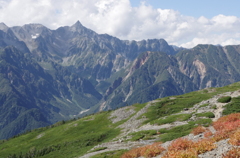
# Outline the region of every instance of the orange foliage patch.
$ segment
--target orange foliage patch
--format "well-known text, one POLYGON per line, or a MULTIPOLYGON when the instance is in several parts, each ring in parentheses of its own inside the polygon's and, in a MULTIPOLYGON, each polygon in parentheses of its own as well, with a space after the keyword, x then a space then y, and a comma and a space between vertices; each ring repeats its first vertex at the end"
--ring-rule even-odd
POLYGON ((214 135, 213 137, 214 141, 218 141, 229 138, 229 133, 227 131, 221 130, 223 131, 217 131, 214 135))
POLYGON ((194 128, 191 133, 195 135, 197 135, 206 131, 206 130, 203 126, 199 126, 195 128, 194 128))
POLYGON ((148 145, 143 147, 133 149, 125 153, 120 157, 123 158, 133 158, 142 156, 147 157, 152 157, 156 156, 160 154, 165 150, 164 148, 160 146, 161 142, 157 142, 159 143, 153 143, 152 145, 148 145))
POLYGON ((214 139, 215 141, 219 141, 220 140, 229 138, 230 135, 240 127, 240 113, 234 113, 236 114, 231 114, 220 118, 215 122, 213 123, 213 127, 218 131, 215 134, 214 139))
POLYGON ((192 149, 187 149, 189 150, 182 150, 176 151, 178 150, 169 151, 161 158, 197 158, 198 155, 197 154, 196 150, 192 149))
POLYGON ((215 122, 213 123, 213 127, 218 131, 224 130, 228 131, 232 131, 238 129, 236 128, 240 127, 240 113, 236 113, 232 114, 229 115, 225 116, 224 116, 220 118, 215 122))
POLYGON ((165 158, 196 158, 198 154, 205 153, 205 152, 213 150, 217 146, 213 143, 215 142, 211 139, 203 139, 196 142, 191 141, 191 140, 180 138, 172 142, 170 146, 168 148, 168 152, 162 157, 165 158))
POLYGON ((240 130, 239 128, 236 132, 235 130, 235 134, 234 132, 230 137, 229 143, 233 145, 240 146, 240 130))
POLYGON ((234 148, 232 149, 225 154, 224 153, 223 158, 239 158, 240 156, 240 148, 234 148))
POLYGON ((207 138, 208 138, 214 134, 209 130, 206 130, 205 134, 204 132, 204 137, 207 138))
POLYGON ((191 148, 193 146, 193 142, 190 140, 182 138, 179 138, 177 139, 171 143, 171 144, 168 148, 168 150, 173 150, 171 151, 176 150, 185 150, 191 148))
POLYGON ((198 142, 194 143, 194 148, 197 152, 199 154, 205 153, 205 152, 213 150, 215 147, 216 149, 216 145, 215 145, 213 140, 211 139, 204 139, 200 140, 198 142))

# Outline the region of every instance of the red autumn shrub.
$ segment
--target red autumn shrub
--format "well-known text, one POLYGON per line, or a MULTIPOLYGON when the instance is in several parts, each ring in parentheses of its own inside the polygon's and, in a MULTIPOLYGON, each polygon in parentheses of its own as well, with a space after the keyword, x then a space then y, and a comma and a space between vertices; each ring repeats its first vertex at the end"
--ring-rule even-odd
POLYGON ((207 138, 208 138, 214 134, 209 130, 206 130, 205 134, 204 132, 204 137, 207 138))
POLYGON ((197 155, 200 154, 205 153, 205 152, 213 150, 217 146, 213 143, 215 142, 211 139, 202 139, 196 142, 194 142, 190 140, 182 138, 179 138, 172 142, 168 148, 168 152, 165 153, 163 157, 164 158, 197 158, 197 155))
POLYGON ((213 140, 208 138, 209 139, 203 139, 198 141, 194 143, 194 148, 198 154, 201 154, 206 152, 209 151, 214 150, 212 149, 216 148, 216 145, 215 145, 213 140))
POLYGON ((162 158, 197 158, 198 156, 196 150, 192 149, 187 149, 189 150, 174 150, 168 151, 167 154, 166 152, 162 158))
POLYGON ((232 149, 226 153, 224 155, 223 153, 223 158, 240 158, 240 148, 234 148, 232 149))
POLYGON ((233 133, 230 137, 229 143, 233 145, 240 146, 240 129, 239 129, 233 133))
POLYGON ((225 116, 224 116, 220 118, 215 122, 213 123, 213 127, 218 131, 222 130, 231 131, 235 130, 240 127, 240 113, 236 113, 232 114, 229 115, 225 116))
POLYGON ((123 158, 133 158, 142 156, 147 157, 152 157, 156 156, 160 154, 165 150, 164 148, 160 146, 161 142, 157 142, 159 143, 154 143, 150 145, 145 146, 133 149, 125 153, 120 157, 123 158))
POLYGON ((227 131, 221 130, 223 131, 218 131, 214 134, 213 139, 214 141, 218 141, 229 138, 229 133, 227 131))
POLYGON ((191 148, 193 146, 193 142, 190 140, 182 138, 179 138, 177 139, 171 143, 171 144, 168 148, 168 150, 185 150, 191 148))
POLYGON ((125 153, 120 157, 122 158, 133 158, 140 157, 141 156, 138 148, 134 148, 136 149, 133 149, 125 153))
POLYGON ((206 131, 206 130, 203 126, 199 126, 195 128, 191 131, 192 134, 197 135, 206 131))
POLYGON ((214 136, 214 140, 217 141, 224 139, 230 138, 228 137, 236 130, 240 127, 240 113, 235 113, 233 114, 229 114, 231 115, 224 116, 218 119, 217 121, 213 123, 213 126, 217 131, 214 136))

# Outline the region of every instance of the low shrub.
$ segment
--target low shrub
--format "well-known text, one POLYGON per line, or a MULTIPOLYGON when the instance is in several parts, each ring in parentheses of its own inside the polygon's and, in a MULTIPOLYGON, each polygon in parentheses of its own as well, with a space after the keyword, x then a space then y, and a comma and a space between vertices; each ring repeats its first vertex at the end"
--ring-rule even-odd
POLYGON ((240 156, 240 148, 234 148, 232 149, 226 153, 224 155, 223 153, 223 158, 239 158, 240 156))
POLYGON ((215 105, 212 106, 213 109, 217 109, 217 106, 215 105))
POLYGON ((229 133, 227 131, 221 130, 223 131, 218 131, 214 134, 213 139, 214 141, 218 141, 229 138, 229 133))
POLYGON ((198 156, 196 152, 196 150, 192 149, 191 150, 187 150, 173 151, 169 151, 161 158, 197 158, 198 156))
POLYGON ((165 149, 162 147, 161 146, 161 142, 156 142, 158 143, 153 143, 153 144, 142 147, 136 148, 129 151, 125 153, 120 157, 123 158, 132 158, 144 156, 145 157, 153 157, 158 155, 162 153, 165 149))
POLYGON ((223 130, 227 131, 231 131, 236 130, 239 126, 240 128, 240 113, 234 113, 236 114, 232 114, 225 116, 224 116, 220 118, 215 122, 213 123, 213 127, 218 131, 223 130))
POLYGON ((159 130, 160 133, 163 133, 159 136, 161 141, 163 142, 170 141, 174 139, 175 139, 188 135, 195 126, 195 123, 193 123, 189 124, 191 123, 183 125, 182 125, 174 127, 173 128, 168 130, 164 129, 159 130))
POLYGON ((193 142, 190 140, 182 138, 177 138, 179 139, 174 140, 168 148, 168 150, 186 150, 192 147, 193 146, 193 142))
POLYGON ((204 113, 197 113, 196 115, 197 117, 201 117, 214 118, 216 116, 211 112, 208 112, 204 113))
POLYGON ((130 135, 132 136, 131 141, 137 141, 141 139, 146 139, 144 140, 149 139, 151 139, 152 136, 157 134, 157 131, 155 130, 148 130, 144 131, 141 131, 133 133, 130 135))
POLYGON ((217 146, 213 143, 215 142, 211 139, 203 139, 196 142, 191 141, 191 140, 180 138, 172 142, 168 148, 168 152, 162 157, 165 158, 197 158, 199 153, 200 154, 205 153, 205 152, 213 150, 217 146))
POLYGON ((224 139, 229 138, 230 135, 240 127, 240 113, 234 113, 236 114, 232 114, 225 116, 224 116, 220 118, 215 122, 213 123, 213 127, 215 128, 217 132, 215 133, 214 137, 213 137, 215 141, 218 141, 224 139))
POLYGON ((226 115, 228 115, 232 113, 239 113, 240 111, 240 97, 234 97, 233 99, 232 97, 231 103, 228 103, 228 104, 224 106, 223 114, 226 115))
POLYGON ((199 127, 194 128, 191 133, 195 135, 197 135, 201 133, 204 133, 206 131, 205 127, 201 126, 197 126, 199 127))
POLYGON ((204 132, 204 137, 207 138, 208 138, 214 134, 209 130, 206 130, 206 132, 204 132))
POLYGON ((167 117, 164 119, 159 119, 155 121, 152 121, 158 125, 160 125, 170 123, 177 121, 187 121, 190 117, 191 119, 192 114, 181 114, 177 115, 171 115, 167 117))
POLYGON ((240 129, 239 129, 233 133, 230 137, 229 143, 233 145, 240 146, 240 129))
POLYGON ((197 154, 201 154, 212 150, 217 147, 215 146, 217 145, 215 145, 213 140, 211 139, 203 139, 201 140, 197 141, 199 142, 194 143, 194 149, 196 150, 197 154))
POLYGON ((189 121, 189 124, 200 125, 206 127, 210 126, 212 124, 212 120, 208 118, 204 119, 206 118, 202 119, 201 119, 194 121, 189 121))
POLYGON ((230 102, 232 98, 230 97, 232 96, 224 96, 220 98, 217 100, 217 101, 221 103, 226 103, 230 102))

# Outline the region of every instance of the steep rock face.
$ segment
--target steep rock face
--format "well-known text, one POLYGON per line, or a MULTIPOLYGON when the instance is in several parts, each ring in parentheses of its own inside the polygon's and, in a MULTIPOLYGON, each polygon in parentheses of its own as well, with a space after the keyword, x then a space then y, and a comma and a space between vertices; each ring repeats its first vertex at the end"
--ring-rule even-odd
POLYGON ((28 52, 28 53, 30 52, 27 47, 26 44, 18 39, 10 28, 3 23, 0 23, 0 47, 5 48, 3 47, 10 46, 14 46, 18 49, 23 52, 28 52))
POLYGON ((0 50, 0 108, 0 139, 8 138, 24 131, 49 125, 57 121, 70 118, 74 115, 78 115, 82 110, 90 108, 94 103, 95 105, 102 96, 97 92, 89 81, 81 78, 77 75, 72 73, 59 65, 53 64, 52 70, 47 72, 37 63, 30 57, 29 53, 22 53, 14 47, 8 47, 0 50))
POLYGON ((194 84, 200 89, 207 87, 220 87, 234 82, 239 81, 239 66, 237 66, 236 59, 233 58, 238 58, 239 54, 237 51, 239 46, 229 46, 225 47, 209 45, 199 45, 189 50, 184 50, 176 55, 179 65, 180 71, 191 79, 194 84), (231 49, 231 53, 229 53, 228 49, 231 49))
POLYGON ((102 102, 100 109, 105 109, 124 106, 133 104, 137 102, 142 103, 152 99, 160 98, 165 96, 181 94, 195 90, 197 87, 192 83, 190 79, 179 71, 176 59, 162 52, 145 52, 136 59, 134 61, 129 68, 125 69, 125 77, 124 77, 121 85, 112 92, 110 96, 105 96, 106 101, 102 102))
POLYGON ((238 61, 240 56, 239 46, 228 46, 224 47, 211 45, 199 45, 191 49, 184 49, 174 56, 170 56, 165 53, 153 52, 146 52, 138 56, 129 67, 124 70, 122 84, 114 90, 112 89, 111 94, 108 93, 104 96, 105 100, 100 103, 100 109, 105 109, 119 107, 132 104, 137 101, 140 103, 146 102, 147 100, 156 99, 162 97, 181 94, 209 87, 221 87, 240 80, 239 67, 238 61))

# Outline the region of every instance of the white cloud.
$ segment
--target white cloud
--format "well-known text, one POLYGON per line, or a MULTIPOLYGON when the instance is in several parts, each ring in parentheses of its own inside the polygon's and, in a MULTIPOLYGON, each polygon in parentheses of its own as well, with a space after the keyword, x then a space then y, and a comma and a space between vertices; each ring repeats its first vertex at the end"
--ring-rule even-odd
POLYGON ((205 43, 227 45, 225 44, 240 44, 240 18, 235 16, 217 15, 211 19, 202 16, 198 18, 183 15, 177 11, 169 9, 155 9, 151 6, 143 2, 139 7, 132 7, 129 0, 67 0, 69 1, 61 0, 0 0, 0 20, 10 26, 19 25, 23 25, 29 23, 40 23, 52 29, 62 26, 71 25, 75 23, 78 19, 85 26, 99 33, 107 33, 121 39, 138 40, 154 38, 162 38, 166 39, 168 43, 186 47, 192 47, 198 44, 203 44, 205 43))

